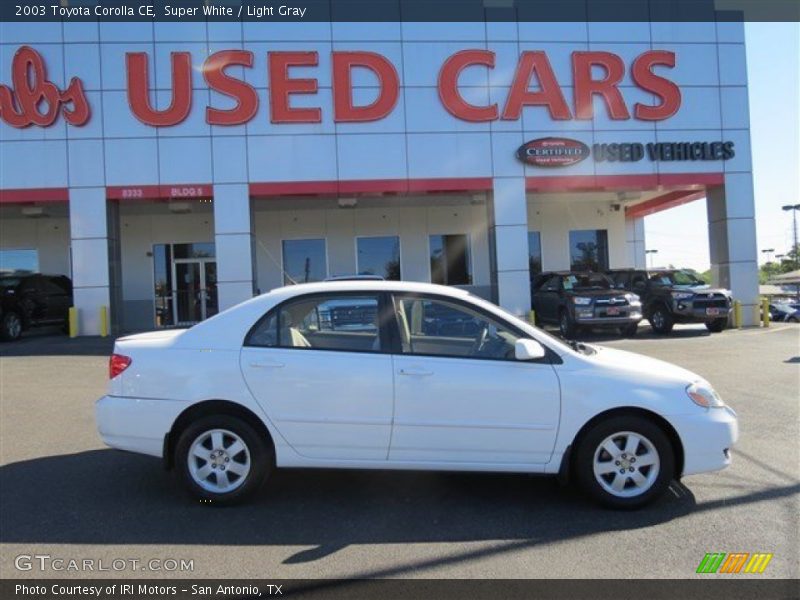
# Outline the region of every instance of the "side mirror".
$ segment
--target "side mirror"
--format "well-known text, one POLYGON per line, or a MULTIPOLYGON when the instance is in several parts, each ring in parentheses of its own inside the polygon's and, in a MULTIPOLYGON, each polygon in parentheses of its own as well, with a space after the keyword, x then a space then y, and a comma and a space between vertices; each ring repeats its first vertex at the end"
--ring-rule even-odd
POLYGON ((544 347, 538 342, 532 339, 523 338, 517 340, 515 344, 515 359, 521 361, 537 360, 545 357, 546 353, 544 347))

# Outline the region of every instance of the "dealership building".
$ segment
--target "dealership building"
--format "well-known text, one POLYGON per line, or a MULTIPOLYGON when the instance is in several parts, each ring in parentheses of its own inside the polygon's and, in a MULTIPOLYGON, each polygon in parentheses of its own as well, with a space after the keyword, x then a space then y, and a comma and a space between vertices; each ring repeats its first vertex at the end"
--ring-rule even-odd
POLYGON ((99 333, 101 307, 108 307, 113 331, 136 331, 197 322, 246 299, 284 284, 357 274, 461 286, 520 315, 531 309, 530 279, 540 270, 645 267, 644 216, 691 201, 706 199, 713 283, 730 288, 744 306, 745 325, 754 322, 758 285, 744 34, 743 23, 598 22, 332 23, 76 23, 0 24, 0 249, 1 267, 67 275, 72 279, 81 335, 99 333))

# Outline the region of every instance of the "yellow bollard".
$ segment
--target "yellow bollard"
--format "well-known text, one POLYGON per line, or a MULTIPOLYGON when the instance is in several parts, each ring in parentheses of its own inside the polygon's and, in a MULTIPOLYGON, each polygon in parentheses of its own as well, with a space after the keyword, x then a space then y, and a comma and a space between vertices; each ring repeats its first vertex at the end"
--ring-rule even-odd
POLYGON ((105 338, 108 334, 108 310, 106 306, 101 306, 99 310, 100 310, 100 336, 105 338))
POLYGON ((763 326, 767 328, 770 326, 769 297, 761 297, 762 322, 763 326))
POLYGON ((733 322, 734 328, 742 328, 742 308, 740 300, 734 300, 733 307, 733 322))
POLYGON ((530 310, 528 314, 528 320, 530 324, 535 326, 535 312, 534 310, 530 310))
POLYGON ((68 327, 69 337, 73 338, 77 337, 78 331, 78 312, 77 307, 73 306, 68 308, 68 327))

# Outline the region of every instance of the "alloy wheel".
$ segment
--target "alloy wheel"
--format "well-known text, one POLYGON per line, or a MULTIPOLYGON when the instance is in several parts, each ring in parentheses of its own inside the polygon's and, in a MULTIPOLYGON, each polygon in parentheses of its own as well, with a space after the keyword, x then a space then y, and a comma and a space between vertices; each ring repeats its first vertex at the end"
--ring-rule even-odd
POLYGON ((626 498, 638 496, 648 491, 656 481, 660 470, 660 457, 654 444, 642 434, 629 431, 622 431, 606 437, 599 445, 594 453, 593 468, 595 478, 605 491, 617 497, 626 498))
POLYGON ((15 339, 20 336, 22 327, 22 323, 19 317, 15 313, 11 313, 6 316, 6 329, 9 339, 15 339))
POLYGON ((244 440, 234 432, 224 429, 212 429, 202 433, 193 441, 188 454, 188 466, 190 474, 195 483, 207 491, 219 494, 230 493, 245 483, 251 468, 251 457, 250 452, 244 440))

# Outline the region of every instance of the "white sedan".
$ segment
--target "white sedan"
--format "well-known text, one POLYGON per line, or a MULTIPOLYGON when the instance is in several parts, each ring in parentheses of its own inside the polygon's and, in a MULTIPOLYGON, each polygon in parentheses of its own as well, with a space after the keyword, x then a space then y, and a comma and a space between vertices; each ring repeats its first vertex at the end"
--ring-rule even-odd
POLYGON ((726 468, 738 435, 737 418, 705 379, 677 366, 628 352, 577 343, 568 345, 488 302, 459 289, 410 282, 334 281, 281 288, 243 303, 189 329, 152 332, 118 339, 111 358, 109 393, 97 402, 96 415, 100 436, 111 447, 161 457, 194 495, 221 505, 239 501, 257 490, 275 467, 517 472, 558 475, 575 480, 586 493, 606 505, 619 508, 638 508, 662 494, 674 478, 726 468))

